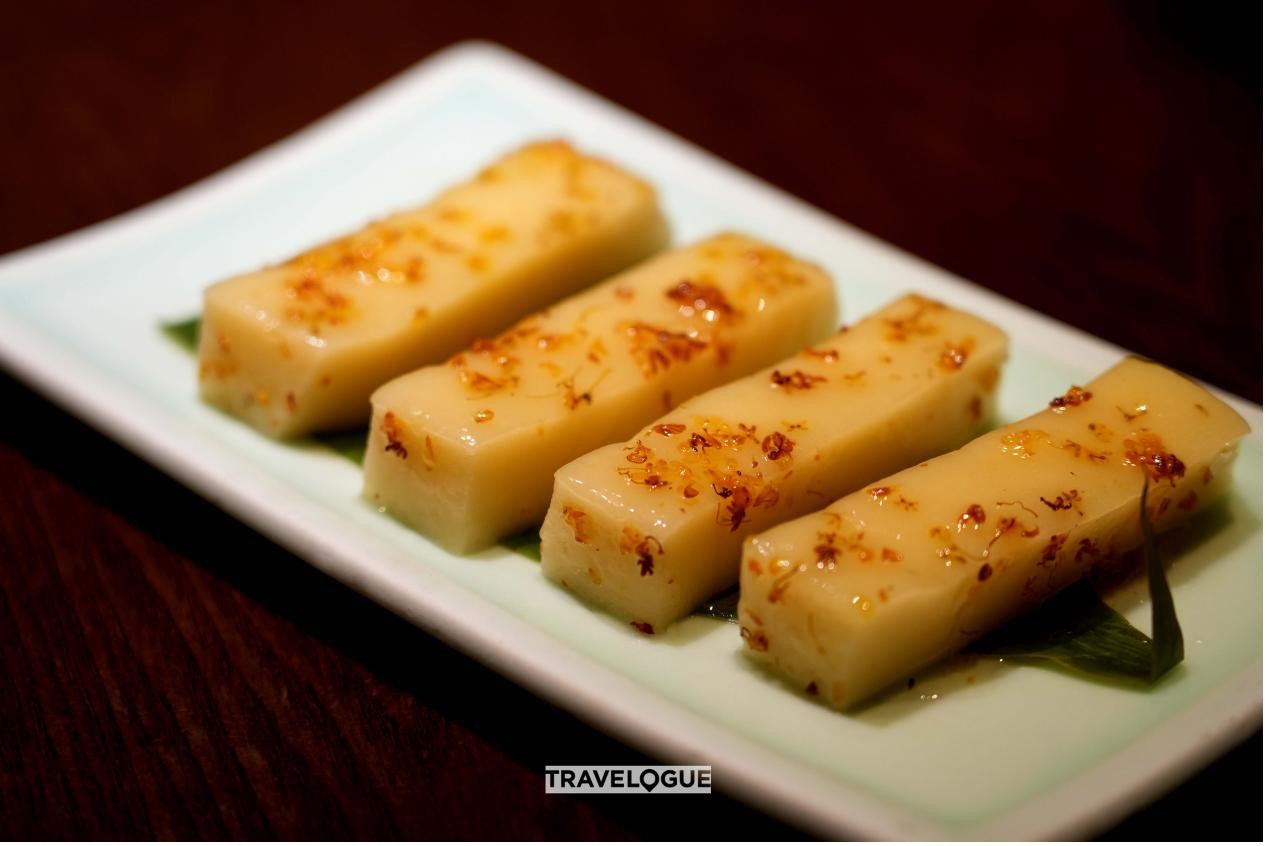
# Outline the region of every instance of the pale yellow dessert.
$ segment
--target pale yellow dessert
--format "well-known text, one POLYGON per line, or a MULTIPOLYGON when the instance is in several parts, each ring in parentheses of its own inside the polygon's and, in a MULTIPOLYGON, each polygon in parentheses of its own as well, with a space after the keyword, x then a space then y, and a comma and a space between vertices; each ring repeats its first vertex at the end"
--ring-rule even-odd
POLYGON ((468 551, 488 546, 507 534, 538 524, 548 507, 554 472, 568 461, 603 444, 624 439, 646 422, 696 393, 754 371, 830 334, 836 319, 834 286, 821 270, 764 243, 728 233, 659 256, 525 320, 497 338, 479 343, 440 366, 425 368, 388 383, 373 394, 373 419, 365 462, 365 495, 373 502, 451 550, 468 551))
POLYGON ((218 283, 206 291, 200 347, 199 381, 202 398, 271 435, 284 437, 363 424, 369 418, 369 394, 388 379, 449 356, 480 336, 499 331, 521 316, 602 279, 665 247, 668 231, 650 185, 603 161, 583 155, 564 142, 535 143, 509 154, 466 183, 447 190, 426 206, 394 215, 276 266, 218 283))
POLYGON ((1238 442, 1250 429, 1236 412, 1195 383, 1154 363, 1129 358, 1083 387, 1074 387, 1039 414, 985 435, 965 447, 872 484, 815 513, 749 538, 743 550, 739 615, 747 653, 835 707, 848 708, 956 650, 1140 544, 1140 497, 1149 478, 1148 510, 1156 530, 1168 528, 1212 502, 1226 490, 1238 442))
POLYGON ((543 573, 551 579, 647 632, 658 632, 737 580, 742 540, 750 534, 821 507, 879 477, 963 444, 981 430, 981 421, 991 413, 999 371, 1008 351, 1005 333, 985 321, 918 296, 905 296, 825 342, 759 373, 701 394, 645 427, 627 442, 604 446, 562 467, 556 474, 552 502, 541 532, 543 573))

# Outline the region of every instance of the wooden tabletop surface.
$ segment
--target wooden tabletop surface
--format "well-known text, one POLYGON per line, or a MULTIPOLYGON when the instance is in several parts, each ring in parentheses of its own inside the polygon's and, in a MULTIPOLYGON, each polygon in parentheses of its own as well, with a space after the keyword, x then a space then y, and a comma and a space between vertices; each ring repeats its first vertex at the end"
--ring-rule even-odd
MULTIPOLYGON (((425 5, 371 0, 359 3, 34 3, 7 8, 0 90, 0 254, 76 229, 161 197, 278 140, 446 45, 479 36, 513 48, 819 207, 938 265, 1050 315, 1259 402, 1261 397, 1261 144, 1260 9, 1228 5, 1207 19, 1186 5, 968 2, 950 4, 698 3, 425 5)), ((543 765, 563 761, 640 763, 644 757, 536 699, 309 567, 2 374, 0 378, 0 804, 0 835, 8 838, 471 837, 537 838, 796 837, 799 832, 725 797, 576 799, 543 794, 543 765)), ((1109 837, 1261 839, 1260 733, 1170 794, 1105 834, 1109 837)))

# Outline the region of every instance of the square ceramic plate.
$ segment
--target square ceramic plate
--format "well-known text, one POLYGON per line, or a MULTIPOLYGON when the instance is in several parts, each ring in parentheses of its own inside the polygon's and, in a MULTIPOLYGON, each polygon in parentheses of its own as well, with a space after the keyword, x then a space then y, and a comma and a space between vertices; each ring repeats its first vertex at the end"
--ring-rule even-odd
MULTIPOLYGON (((664 760, 713 764, 717 785, 792 823, 827 835, 908 838, 1063 837, 1095 832, 1176 782, 1260 725, 1261 701, 1261 409, 1230 397, 1255 428, 1238 462, 1237 488, 1219 513, 1185 535, 1171 577, 1187 640, 1187 662, 1152 693, 1094 684, 1052 671, 992 664, 938 671, 854 716, 833 713, 754 670, 742 659, 733 625, 695 617, 654 640, 592 612, 541 578, 533 561, 501 548, 465 559, 449 555, 375 511, 358 497, 358 468, 325 448, 275 444, 197 402, 192 360, 157 331, 160 321, 197 313, 202 288, 220 278, 278 260, 390 210, 412 205, 529 138, 562 136, 637 171, 659 186, 679 243, 728 227, 748 231, 821 263, 838 279, 846 318, 853 319, 905 290, 918 290, 986 316, 1010 332, 1014 347, 1001 395, 1000 418, 1016 419, 1115 362, 1124 352, 983 291, 877 241, 759 182, 663 131, 502 49, 473 43, 444 52, 295 136, 204 182, 129 215, 0 260, 0 357, 9 368, 139 454, 323 570, 567 710, 664 760)), ((1148 626, 1146 603, 1134 597, 1124 607, 1136 624, 1148 626)))

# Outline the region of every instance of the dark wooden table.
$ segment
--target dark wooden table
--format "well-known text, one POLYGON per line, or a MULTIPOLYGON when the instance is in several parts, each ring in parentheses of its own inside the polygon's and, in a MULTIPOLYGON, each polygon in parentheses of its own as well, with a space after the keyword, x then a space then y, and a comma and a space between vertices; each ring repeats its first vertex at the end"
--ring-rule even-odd
MULTIPOLYGON (((920 256, 1037 309, 1258 401, 1261 395, 1261 116, 1259 9, 1228 5, 1207 17, 1183 5, 694 3, 429 5, 372 1, 354 4, 19 4, 6 9, 0 81, 0 253, 38 242, 158 198, 281 138, 450 42, 478 36, 506 44, 811 202, 920 256)), ((642 757, 520 690, 306 566, 9 379, 0 378, 0 837, 794 837, 796 832, 724 797, 581 801, 544 795, 542 769, 548 761, 641 762, 642 757)), ((1107 836, 1261 838, 1261 743, 1260 734, 1107 836)))

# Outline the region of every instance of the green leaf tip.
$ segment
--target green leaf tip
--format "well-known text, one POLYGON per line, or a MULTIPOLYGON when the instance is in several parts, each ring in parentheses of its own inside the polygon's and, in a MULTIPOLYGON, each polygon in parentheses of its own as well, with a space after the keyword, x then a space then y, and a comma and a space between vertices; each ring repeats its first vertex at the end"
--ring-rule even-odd
POLYGON ((1184 638, 1176 613, 1175 606, 1148 512, 1147 503, 1149 488, 1149 479, 1145 479, 1141 498, 1140 515, 1143 554, 1146 568, 1152 613, 1152 647, 1150 681, 1157 681, 1184 659, 1184 638))
POLYGON ((701 605, 694 613, 699 615, 734 623, 738 623, 738 611, 739 591, 736 587, 713 597, 701 605))
POLYGON ((200 315, 185 319, 160 323, 161 331, 173 342, 189 353, 196 353, 199 340, 202 320, 200 315))
POLYGON ((357 465, 363 465, 365 455, 367 447, 368 431, 367 427, 363 428, 329 433, 319 433, 311 436, 315 442, 337 453, 357 465))

